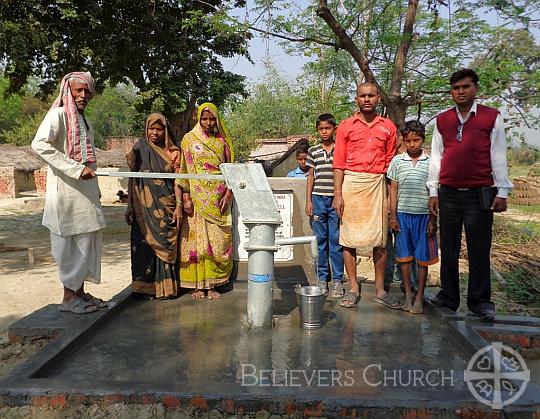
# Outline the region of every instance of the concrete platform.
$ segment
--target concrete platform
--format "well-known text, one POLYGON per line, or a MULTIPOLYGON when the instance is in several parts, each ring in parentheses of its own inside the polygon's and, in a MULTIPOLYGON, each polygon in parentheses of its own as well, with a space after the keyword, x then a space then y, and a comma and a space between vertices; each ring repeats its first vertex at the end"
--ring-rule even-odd
MULTIPOLYGON (((493 414, 492 410, 472 397, 463 375, 473 354, 489 343, 476 331, 486 327, 500 331, 496 326, 482 324, 474 317, 461 316, 436 309, 420 317, 385 308, 371 301, 373 286, 364 285, 362 301, 356 309, 342 309, 335 300, 327 300, 324 326, 319 330, 308 332, 300 328, 295 296, 292 289, 282 285, 275 292, 276 325, 272 330, 252 331, 246 328, 247 283, 235 283, 235 287, 223 294, 221 301, 193 301, 188 294, 172 301, 134 301, 127 290, 118 296, 116 306, 91 317, 64 318, 64 327, 56 327, 58 338, 0 383, 0 404, 18 405, 33 404, 63 405, 72 403, 124 401, 130 403, 162 402, 167 406, 194 406, 202 410, 216 409, 231 414, 254 412, 263 409, 276 414, 300 414, 331 417, 361 415, 375 417, 410 414, 442 415, 449 417, 493 414)), ((505 412, 532 417, 539 412, 540 393, 537 382, 529 384, 519 400, 505 408, 505 412)), ((527 325, 535 334, 539 323, 530 318, 527 325)))

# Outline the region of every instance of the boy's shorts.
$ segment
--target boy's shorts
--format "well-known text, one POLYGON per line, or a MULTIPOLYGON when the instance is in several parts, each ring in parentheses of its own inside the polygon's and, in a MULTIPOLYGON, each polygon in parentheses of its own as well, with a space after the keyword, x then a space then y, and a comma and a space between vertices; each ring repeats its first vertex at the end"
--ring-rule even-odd
POLYGON ((396 234, 396 262, 408 262, 416 259, 419 266, 427 266, 435 264, 439 261, 438 254, 438 247, 436 235, 428 237, 427 230, 429 219, 429 214, 414 214, 398 212, 397 217, 401 231, 396 234))

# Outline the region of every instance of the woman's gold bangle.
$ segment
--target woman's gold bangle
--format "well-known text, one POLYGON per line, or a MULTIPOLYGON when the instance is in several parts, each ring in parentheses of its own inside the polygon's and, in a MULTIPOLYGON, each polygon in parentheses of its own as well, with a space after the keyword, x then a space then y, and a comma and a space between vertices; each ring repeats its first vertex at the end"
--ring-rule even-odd
POLYGON ((181 200, 176 200, 176 205, 179 206, 183 207, 183 204, 181 200))

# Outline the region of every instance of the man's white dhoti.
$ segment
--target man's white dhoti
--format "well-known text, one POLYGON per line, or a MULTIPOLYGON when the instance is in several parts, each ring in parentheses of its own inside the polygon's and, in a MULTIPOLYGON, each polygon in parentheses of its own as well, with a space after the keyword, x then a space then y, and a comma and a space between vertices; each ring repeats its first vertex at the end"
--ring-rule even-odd
POLYGON ((60 279, 65 287, 73 291, 79 290, 85 281, 100 284, 101 274, 102 236, 102 230, 97 231, 62 237, 51 232, 51 237, 52 255, 58 266, 59 274, 60 279))
POLYGON ((379 247, 386 247, 388 217, 385 176, 384 174, 359 173, 345 170, 342 188, 344 207, 341 223, 339 243, 343 246, 352 248, 379 247))

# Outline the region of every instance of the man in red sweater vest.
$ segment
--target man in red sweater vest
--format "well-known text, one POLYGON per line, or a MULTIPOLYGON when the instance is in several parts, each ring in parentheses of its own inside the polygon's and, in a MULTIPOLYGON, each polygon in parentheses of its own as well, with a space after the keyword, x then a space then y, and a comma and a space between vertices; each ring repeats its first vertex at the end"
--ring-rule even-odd
POLYGON ((513 186, 509 179, 506 157, 506 143, 503 122, 499 112, 495 109, 476 103, 476 95, 478 91, 478 75, 472 69, 461 69, 450 76, 451 95, 456 106, 438 115, 433 133, 431 159, 427 184, 430 191, 429 209, 435 216, 440 212, 441 270, 441 290, 435 298, 428 301, 437 306, 446 306, 455 311, 460 306, 459 273, 458 261, 461 245, 462 228, 465 227, 469 268, 467 307, 485 320, 494 320, 495 308, 491 299, 490 254, 492 235, 493 213, 507 210, 507 197, 513 186))

